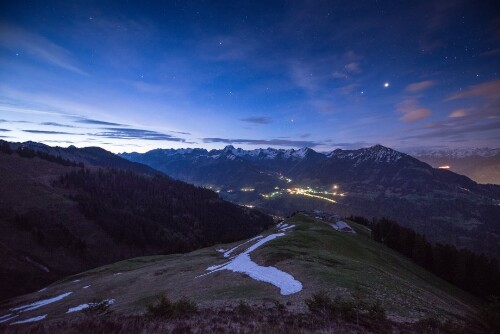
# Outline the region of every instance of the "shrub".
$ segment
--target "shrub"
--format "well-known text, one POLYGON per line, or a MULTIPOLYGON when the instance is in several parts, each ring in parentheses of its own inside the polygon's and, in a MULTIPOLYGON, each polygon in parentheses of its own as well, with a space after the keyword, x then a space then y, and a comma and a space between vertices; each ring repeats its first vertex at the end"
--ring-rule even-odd
POLYGON ((305 300, 306 305, 311 313, 323 316, 332 316, 335 310, 335 306, 333 301, 325 291, 319 291, 311 296, 311 298, 305 300))
POLYGON ((372 304, 368 304, 364 299, 355 296, 354 299, 345 298, 338 296, 333 299, 324 291, 313 294, 308 300, 307 298, 305 302, 310 312, 325 318, 332 318, 336 317, 349 322, 364 323, 371 326, 375 324, 383 325, 387 320, 385 309, 382 306, 378 301, 372 304))
POLYGON ((387 318, 385 310, 382 306, 379 301, 376 302, 368 306, 368 316, 370 320, 375 321, 383 321, 387 320, 387 318))
POLYGON ((165 295, 167 294, 162 293, 157 297, 155 302, 147 305, 147 313, 150 317, 171 318, 177 318, 193 314, 197 312, 197 305, 193 302, 188 299, 183 297, 177 301, 172 301, 165 295))
POLYGON ((245 301, 241 300, 240 300, 238 305, 236 309, 239 315, 249 315, 253 313, 252 307, 248 305, 245 301))
POLYGON ((494 296, 489 298, 489 302, 487 306, 482 313, 483 317, 489 328, 493 332, 500 333, 500 297, 494 296))

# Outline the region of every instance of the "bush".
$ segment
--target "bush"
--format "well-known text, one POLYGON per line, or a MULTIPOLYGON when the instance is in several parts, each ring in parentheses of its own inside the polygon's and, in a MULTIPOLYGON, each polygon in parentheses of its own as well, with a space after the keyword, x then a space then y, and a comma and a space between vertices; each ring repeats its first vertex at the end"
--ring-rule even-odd
POLYGON ((147 305, 147 315, 151 317, 170 318, 177 318, 193 314, 197 312, 197 306, 195 303, 184 297, 175 302, 170 300, 166 295, 167 294, 162 293, 157 297, 155 302, 147 305))
POLYGON ((387 320, 387 318, 385 310, 382 306, 379 301, 375 302, 375 303, 368 306, 368 318, 373 321, 383 321, 387 320))
POLYGON ((332 316, 335 310, 335 306, 332 299, 328 295, 325 291, 321 291, 312 295, 311 298, 305 300, 306 305, 311 313, 323 316, 332 316))
POLYGON ((239 315, 249 315, 253 313, 252 307, 248 305, 245 301, 241 300, 240 299, 239 304, 236 309, 239 315))
POLYGON ((308 300, 307 298, 305 302, 310 312, 325 318, 339 318, 346 321, 351 322, 370 324, 381 324, 385 323, 387 319, 385 310, 378 301, 372 304, 369 304, 361 298, 355 296, 355 299, 343 298, 338 296, 333 299, 324 291, 313 294, 308 300))
POLYGON ((500 297, 494 296, 489 298, 489 302, 487 306, 483 312, 483 317, 491 332, 500 333, 500 297))

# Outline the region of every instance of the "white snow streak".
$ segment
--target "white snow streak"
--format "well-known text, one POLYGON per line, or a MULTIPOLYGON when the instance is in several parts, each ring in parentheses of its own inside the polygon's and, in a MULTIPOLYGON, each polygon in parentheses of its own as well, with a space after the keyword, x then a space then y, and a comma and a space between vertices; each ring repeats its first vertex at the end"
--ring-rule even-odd
MULTIPOLYGON (((269 283, 279 288, 282 295, 289 295, 298 292, 302 290, 302 284, 291 275, 276 268, 271 266, 267 267, 259 265, 251 260, 249 253, 266 243, 274 239, 285 235, 285 233, 279 233, 275 234, 272 234, 265 237, 259 236, 261 239, 247 249, 243 252, 236 256, 230 261, 224 264, 212 266, 206 269, 211 272, 197 277, 204 276, 217 271, 226 270, 243 273, 258 281, 269 283)), ((253 239, 246 241, 248 242, 253 239)), ((256 236, 253 240, 257 238, 256 236)))
POLYGON ((90 285, 86 285, 88 286, 85 286, 81 289, 86 289, 92 286, 90 285))
POLYGON ((226 258, 230 257, 231 253, 235 250, 241 246, 258 239, 262 238, 262 235, 259 235, 240 244, 232 248, 231 249, 224 252, 223 256, 226 258))
POLYGON ((17 311, 24 312, 29 311, 40 308, 41 307, 61 300, 66 297, 73 293, 71 292, 67 292, 55 297, 43 300, 26 305, 17 307, 15 308, 11 308, 10 311, 17 311))
POLYGON ((89 307, 89 304, 87 303, 83 303, 85 304, 77 305, 79 306, 69 308, 67 312, 65 313, 71 313, 75 312, 80 311, 89 307))
POLYGON ((1 317, 0 318, 0 323, 3 323, 11 320, 19 316, 20 315, 16 315, 9 314, 5 315, 1 317))
MULTIPOLYGON (((90 307, 90 305, 89 303, 85 303, 80 305, 79 305, 75 307, 69 308, 67 312, 65 313, 71 313, 81 311, 90 307)), ((112 305, 115 301, 114 299, 107 299, 104 301, 108 304, 106 305, 112 305)))
POLYGON ((27 319, 14 322, 9 325, 21 324, 26 323, 39 321, 45 319, 47 316, 47 314, 44 315, 35 317, 27 319))

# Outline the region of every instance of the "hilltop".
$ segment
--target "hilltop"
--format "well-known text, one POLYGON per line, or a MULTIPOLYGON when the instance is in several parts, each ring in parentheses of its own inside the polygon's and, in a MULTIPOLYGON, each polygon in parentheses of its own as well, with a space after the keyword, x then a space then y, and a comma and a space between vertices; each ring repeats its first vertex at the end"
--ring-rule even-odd
POLYGON ((43 323, 62 320, 78 321, 81 312, 67 313, 69 309, 88 303, 92 300, 113 300, 110 309, 117 315, 130 316, 144 314, 147 306, 160 293, 165 292, 174 300, 185 297, 195 302, 201 310, 225 307, 235 307, 242 302, 256 307, 280 304, 289 312, 300 314, 308 311, 304 301, 322 289, 332 296, 355 297, 369 304, 379 302, 385 309, 389 318, 396 323, 407 323, 430 317, 461 323, 474 323, 477 319, 477 313, 482 305, 481 301, 441 280, 402 256, 371 239, 370 232, 366 227, 350 222, 356 233, 345 233, 335 230, 328 224, 304 215, 297 215, 256 237, 246 241, 204 248, 187 254, 134 258, 84 272, 54 283, 39 292, 12 299, 1 305, 1 316, 19 314, 9 322, 45 315, 43 323), (273 266, 280 273, 256 274, 255 269, 246 269, 241 259, 245 254, 261 268, 273 266), (18 313, 15 308, 26 309, 30 303, 54 297, 60 297, 30 311, 18 313), (251 274, 230 270, 250 270, 251 274), (228 263, 233 263, 228 271, 228 263))

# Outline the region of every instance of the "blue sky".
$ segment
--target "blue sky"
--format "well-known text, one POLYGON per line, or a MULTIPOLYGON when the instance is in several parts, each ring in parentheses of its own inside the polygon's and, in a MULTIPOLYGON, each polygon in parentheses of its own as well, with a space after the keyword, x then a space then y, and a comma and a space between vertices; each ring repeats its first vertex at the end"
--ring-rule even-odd
POLYGON ((500 19, 495 14, 494 1, 199 1, 94 1, 9 1, 3 1, 0 12, 0 138, 11 141, 35 140, 51 145, 101 146, 114 152, 145 151, 155 148, 201 147, 219 148, 229 144, 246 148, 263 147, 310 147, 324 152, 336 148, 356 148, 378 143, 404 150, 426 147, 500 147, 500 19))

